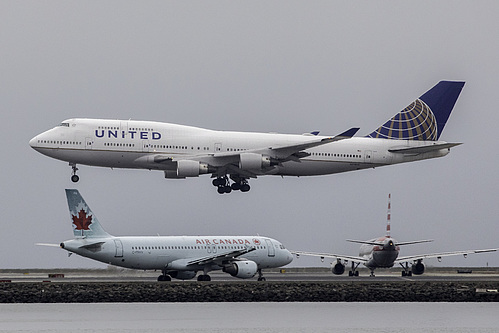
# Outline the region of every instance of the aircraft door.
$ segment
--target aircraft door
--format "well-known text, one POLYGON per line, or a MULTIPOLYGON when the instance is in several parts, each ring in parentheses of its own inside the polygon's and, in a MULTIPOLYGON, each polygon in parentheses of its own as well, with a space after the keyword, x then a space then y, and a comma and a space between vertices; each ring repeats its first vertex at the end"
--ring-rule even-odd
POLYGON ((269 239, 264 240, 266 241, 268 252, 268 256, 270 257, 274 257, 275 255, 275 249, 273 244, 271 240, 269 239))
POLYGON ((93 142, 92 138, 88 137, 86 137, 85 140, 85 149, 92 149, 92 146, 93 142))
POLYGON ((147 140, 142 140, 142 151, 145 152, 149 152, 149 141, 147 140))
POLYGON ((123 246, 121 240, 117 239, 114 240, 114 241, 116 249, 115 256, 116 257, 123 257, 123 246))
POLYGON ((367 150, 366 149, 365 154, 364 162, 368 163, 372 163, 373 159, 373 154, 371 150, 367 150))

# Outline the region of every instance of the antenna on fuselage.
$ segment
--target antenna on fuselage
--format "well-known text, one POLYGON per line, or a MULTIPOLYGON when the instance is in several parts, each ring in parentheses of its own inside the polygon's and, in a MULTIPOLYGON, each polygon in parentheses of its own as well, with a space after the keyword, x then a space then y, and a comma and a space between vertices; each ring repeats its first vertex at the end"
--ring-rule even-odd
POLYGON ((386 237, 390 238, 390 231, 391 213, 391 195, 389 192, 388 200, 387 217, 386 235, 386 237))

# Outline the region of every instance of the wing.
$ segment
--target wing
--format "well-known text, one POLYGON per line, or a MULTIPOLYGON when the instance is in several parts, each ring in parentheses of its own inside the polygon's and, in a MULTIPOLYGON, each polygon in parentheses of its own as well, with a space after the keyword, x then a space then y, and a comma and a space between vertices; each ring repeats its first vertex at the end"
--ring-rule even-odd
POLYGON ((367 259, 362 257, 343 255, 325 253, 309 252, 301 251, 290 251, 290 252, 298 257, 301 255, 307 256, 311 256, 320 257, 321 259, 328 258, 340 259, 342 260, 358 262, 363 263, 367 262, 367 259))
POLYGON ((234 251, 222 252, 209 256, 197 258, 192 258, 185 260, 185 264, 187 267, 198 266, 202 266, 211 264, 215 264, 219 265, 225 262, 230 261, 237 260, 238 257, 242 255, 256 250, 256 248, 252 246, 247 246, 243 249, 235 250, 234 251))
POLYGON ((467 250, 463 251, 445 252, 440 253, 426 254, 407 256, 399 257, 395 262, 395 264, 415 260, 421 260, 431 258, 436 258, 440 260, 442 257, 462 255, 466 257, 469 254, 476 254, 490 252, 494 252, 498 250, 499 249, 484 249, 480 250, 467 250))
POLYGON ((239 164, 242 154, 252 154, 265 156, 270 159, 270 164, 266 169, 271 170, 280 163, 292 160, 300 163, 301 158, 311 155, 303 150, 314 147, 346 139, 353 137, 360 128, 352 128, 344 132, 333 137, 327 137, 313 138, 305 142, 269 147, 265 147, 241 151, 219 152, 196 155, 185 155, 179 156, 163 154, 158 154, 145 157, 141 157, 156 163, 162 163, 165 168, 176 168, 176 162, 182 160, 193 160, 205 163, 216 170, 215 174, 223 175, 227 173, 232 174, 237 174, 246 178, 256 178, 256 174, 250 170, 241 169, 239 164))

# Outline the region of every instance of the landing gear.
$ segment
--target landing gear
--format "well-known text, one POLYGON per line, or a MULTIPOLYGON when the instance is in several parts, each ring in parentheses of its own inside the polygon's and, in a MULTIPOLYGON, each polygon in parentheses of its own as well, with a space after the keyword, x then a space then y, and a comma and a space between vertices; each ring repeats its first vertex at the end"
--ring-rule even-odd
POLYGON ((409 266, 408 262, 406 262, 404 267, 403 263, 400 263, 400 264, 404 270, 401 272, 401 276, 404 277, 410 277, 412 276, 412 272, 409 266))
POLYGON ((230 183, 229 177, 225 176, 213 179, 212 184, 217 187, 217 192, 220 194, 230 193, 234 190, 235 191, 239 190, 242 192, 247 192, 250 190, 250 186, 245 178, 236 177, 231 175, 231 179, 235 182, 231 184, 230 183))
POLYGON ((165 273, 166 274, 159 275, 157 280, 158 282, 171 281, 171 276, 165 273))
POLYGON ((72 168, 72 173, 73 173, 71 177, 72 182, 76 183, 77 182, 79 181, 79 177, 76 173, 78 169, 76 165, 76 163, 69 163, 69 164, 72 168))
POLYGON ((265 277, 263 277, 263 274, 261 269, 257 269, 259 270, 257 271, 259 275, 258 280, 259 281, 266 281, 265 277))
POLYGON ((370 277, 375 277, 374 270, 375 269, 372 269, 370 275, 370 277))
POLYGON ((357 269, 360 263, 357 263, 353 261, 351 263, 351 270, 349 272, 349 276, 354 277, 352 276, 358 277, 359 275, 359 271, 357 269))
POLYGON ((197 277, 197 281, 211 281, 211 277, 209 275, 205 274, 202 274, 197 277))

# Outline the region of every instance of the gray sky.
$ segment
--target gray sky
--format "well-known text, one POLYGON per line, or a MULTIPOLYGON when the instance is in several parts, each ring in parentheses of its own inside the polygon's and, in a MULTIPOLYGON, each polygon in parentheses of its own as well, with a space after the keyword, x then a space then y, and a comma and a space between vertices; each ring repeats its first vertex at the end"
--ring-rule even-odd
MULTIPOLYGON (((0 8, 0 104, 2 119, 1 201, 0 268, 106 267, 76 255, 69 258, 64 250, 33 246, 37 242, 58 243, 72 237, 64 189, 77 187, 109 233, 116 235, 187 235, 258 234, 277 238, 290 249, 358 254, 358 245, 345 242, 346 238, 367 239, 385 234, 387 195, 392 192, 392 236, 401 241, 433 238, 435 243, 402 247, 402 255, 442 251, 499 247, 497 226, 499 213, 496 139, 499 116, 494 103, 499 85, 498 3, 494 1, 375 1, 187 1, 1 1, 0 8), (29 148, 28 139, 68 118, 83 117, 155 120, 223 130, 274 132, 299 134, 314 130, 330 136, 357 125, 361 136, 371 132, 442 79, 467 81, 441 138, 450 142, 465 142, 443 158, 342 174, 305 178, 262 177, 251 181, 252 191, 218 196, 208 176, 184 180, 166 180, 158 171, 110 169, 80 166, 80 181, 76 186, 70 181, 71 169, 66 163, 45 157, 29 148)), ((499 266, 498 253, 444 259, 441 264, 429 259, 429 265, 499 266)), ((299 258, 291 266, 321 266, 319 258, 299 258)))

